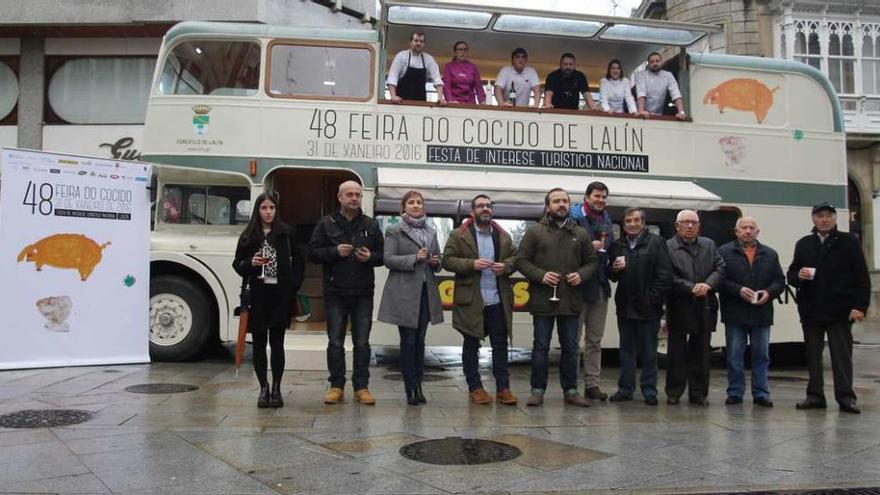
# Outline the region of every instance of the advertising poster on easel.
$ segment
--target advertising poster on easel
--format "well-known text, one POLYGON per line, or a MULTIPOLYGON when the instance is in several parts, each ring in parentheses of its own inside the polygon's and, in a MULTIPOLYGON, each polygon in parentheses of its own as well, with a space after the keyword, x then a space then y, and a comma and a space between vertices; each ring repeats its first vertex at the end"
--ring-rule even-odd
POLYGON ((0 150, 0 312, 0 369, 149 362, 148 304, 149 298, 150 164, 5 148, 0 150))

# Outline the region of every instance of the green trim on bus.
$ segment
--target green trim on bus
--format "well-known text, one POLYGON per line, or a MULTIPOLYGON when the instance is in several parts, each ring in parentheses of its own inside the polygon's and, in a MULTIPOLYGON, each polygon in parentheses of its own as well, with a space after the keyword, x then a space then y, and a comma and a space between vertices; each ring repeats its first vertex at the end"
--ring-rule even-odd
POLYGON ((189 36, 210 37, 238 37, 261 38, 298 39, 344 41, 375 43, 379 41, 378 33, 374 30, 301 28, 290 26, 255 24, 188 21, 179 23, 169 29, 165 35, 165 43, 168 47, 178 38, 189 36))
POLYGON ((753 69, 776 72, 798 73, 814 80, 825 90, 831 103, 833 115, 835 132, 845 132, 844 128, 842 108, 837 94, 828 78, 820 71, 809 65, 799 62, 780 59, 735 55, 729 55, 705 53, 689 53, 689 62, 695 65, 705 65, 746 69, 753 69))
MULTIPOLYGON (((826 201, 840 205, 847 204, 847 185, 811 184, 807 183, 709 178, 704 177, 692 182, 721 197, 723 206, 744 204, 807 207, 826 201)), ((285 166, 303 168, 349 170, 361 176, 365 188, 375 188, 377 184, 376 169, 380 164, 365 162, 315 160, 293 158, 289 159, 258 158, 258 176, 251 180, 258 185, 265 179, 265 175, 274 169, 285 166)), ((211 170, 248 174, 248 158, 236 157, 145 155, 141 159, 153 163, 207 169, 205 164, 209 162, 211 170)), ((600 177, 614 177, 618 178, 687 181, 684 177, 649 175, 629 175, 613 174, 590 171, 583 176, 567 173, 558 173, 560 184, 600 177)), ((550 169, 513 169, 500 168, 495 170, 511 173, 548 173, 550 169)), ((395 163, 395 167, 411 168, 415 170, 436 168, 424 164, 407 166, 395 163)), ((445 167, 444 170, 474 170, 466 167, 445 167)))

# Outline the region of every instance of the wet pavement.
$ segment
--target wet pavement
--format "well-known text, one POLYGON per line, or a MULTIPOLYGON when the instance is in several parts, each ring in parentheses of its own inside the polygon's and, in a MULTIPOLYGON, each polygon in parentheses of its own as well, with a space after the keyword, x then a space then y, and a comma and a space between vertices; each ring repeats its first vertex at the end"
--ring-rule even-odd
MULTIPOLYGON (((709 408, 686 404, 649 406, 637 401, 619 404, 597 403, 586 409, 564 405, 555 372, 543 408, 526 408, 529 367, 521 358, 512 368, 512 384, 521 406, 470 405, 459 359, 453 349, 432 349, 427 370, 434 378, 424 383, 428 405, 407 407, 399 374, 385 353, 378 352, 378 364, 371 369, 376 407, 354 404, 349 386, 343 405, 325 406, 321 401, 327 383, 324 372, 286 372, 284 382, 285 408, 256 409, 257 384, 246 368, 237 381, 230 361, 219 359, 192 363, 0 371, 0 416, 26 410, 6 426, 31 425, 35 428, 0 428, 0 493, 155 494, 388 493, 503 493, 593 491, 652 493, 709 492, 880 486, 880 324, 856 333, 855 380, 862 415, 840 414, 832 400, 830 369, 826 369, 828 410, 796 411, 793 405, 804 396, 806 372, 799 368, 771 369, 773 410, 751 405, 724 406, 725 370, 713 369, 709 408), (68 426, 46 427, 47 411, 60 409, 92 413, 67 412, 56 415, 68 426), (438 463, 414 461, 401 454, 425 452, 438 463), (474 440, 490 440, 512 448, 491 444, 483 451, 474 440), (493 452, 508 461, 482 463, 493 452), (431 449, 417 443, 426 440, 444 440, 431 449)), ((613 393, 617 369, 603 369, 602 388, 613 393)), ((491 370, 483 369, 484 384, 492 391, 491 370)), ((483 364, 490 362, 484 348, 483 364)))

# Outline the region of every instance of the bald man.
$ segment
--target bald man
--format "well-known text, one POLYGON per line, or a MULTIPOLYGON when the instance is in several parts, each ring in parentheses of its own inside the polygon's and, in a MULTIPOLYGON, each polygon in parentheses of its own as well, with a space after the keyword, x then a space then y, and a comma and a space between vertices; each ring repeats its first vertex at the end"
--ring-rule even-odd
POLYGON ((708 407, 708 398, 711 333, 715 331, 717 320, 718 302, 716 294, 720 289, 724 278, 724 262, 711 239, 699 236, 700 220, 696 211, 683 210, 678 213, 676 220, 676 235, 666 241, 673 270, 673 282, 667 305, 668 341, 668 361, 665 390, 668 404, 677 404, 687 387, 690 403, 708 407))
POLYGON ((361 209, 363 190, 360 184, 354 181, 346 181, 339 186, 337 198, 340 205, 339 210, 323 218, 316 226, 311 239, 309 258, 314 262, 323 265, 323 284, 328 337, 327 358, 330 385, 324 399, 325 404, 336 404, 343 401, 346 369, 344 344, 347 322, 351 320, 351 332, 354 349, 352 383, 355 396, 358 402, 368 405, 375 405, 375 399, 368 389, 370 354, 369 336, 372 322, 374 283, 374 268, 383 265, 384 236, 375 220, 364 214, 361 209))
POLYGON ((745 391, 744 353, 747 343, 751 350, 751 393, 754 405, 773 408, 768 381, 770 328, 773 323, 773 299, 782 294, 785 287, 785 278, 776 251, 758 241, 759 230, 757 222, 753 217, 745 216, 737 220, 734 231, 737 239, 720 247, 719 252, 725 262, 725 278, 720 291, 721 318, 725 325, 727 356, 728 382, 726 405, 742 404, 745 391))

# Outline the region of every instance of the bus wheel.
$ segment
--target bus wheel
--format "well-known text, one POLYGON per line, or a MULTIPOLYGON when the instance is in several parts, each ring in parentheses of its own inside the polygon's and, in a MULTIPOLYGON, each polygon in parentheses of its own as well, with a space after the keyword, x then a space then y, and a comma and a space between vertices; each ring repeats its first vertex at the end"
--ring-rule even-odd
POLYGON ((179 361, 189 359, 202 349, 209 335, 211 326, 210 305, 204 293, 196 284, 185 278, 171 275, 161 275, 151 279, 150 290, 149 321, 150 325, 150 355, 154 361, 179 361))

